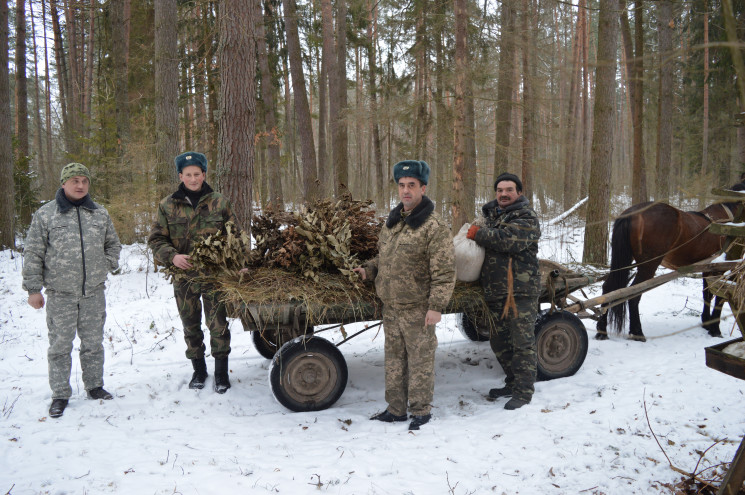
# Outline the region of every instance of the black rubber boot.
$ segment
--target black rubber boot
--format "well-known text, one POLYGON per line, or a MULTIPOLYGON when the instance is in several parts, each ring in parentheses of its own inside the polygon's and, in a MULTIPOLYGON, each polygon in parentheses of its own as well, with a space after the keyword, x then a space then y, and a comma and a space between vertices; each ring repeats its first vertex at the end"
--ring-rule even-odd
POLYGON ((68 399, 53 399, 50 407, 49 412, 50 417, 55 418, 61 417, 63 415, 64 411, 68 404, 68 399))
POLYGON ((431 418, 431 414, 424 415, 411 415, 412 420, 409 426, 409 430, 419 430, 421 426, 429 422, 431 418))
POLYGON ((205 385, 205 382, 208 376, 205 359, 203 358, 193 359, 192 360, 194 371, 191 381, 189 383, 189 389, 203 389, 205 385))
POLYGON ((384 412, 377 414, 369 419, 374 420, 385 422, 398 422, 405 421, 408 419, 406 414, 402 415, 395 415, 391 413, 386 409, 384 412))
POLYGON ((98 400, 113 400, 113 395, 107 391, 102 387, 97 387, 87 391, 88 398, 98 400))
POLYGON ((215 359, 215 376, 214 389, 216 393, 223 394, 231 387, 229 380, 228 371, 228 357, 225 358, 215 359))
POLYGON ((505 387, 490 389, 489 393, 489 397, 495 399, 503 397, 512 397, 512 391, 510 387, 504 386, 505 387))

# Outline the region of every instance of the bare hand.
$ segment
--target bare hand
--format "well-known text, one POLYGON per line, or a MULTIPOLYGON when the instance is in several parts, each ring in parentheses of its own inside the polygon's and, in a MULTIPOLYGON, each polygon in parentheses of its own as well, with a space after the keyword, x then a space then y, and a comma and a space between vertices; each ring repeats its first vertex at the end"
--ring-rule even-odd
POLYGON ((365 269, 361 267, 356 267, 358 268, 353 268, 353 271, 357 273, 363 281, 366 280, 366 271, 365 269))
POLYGON ((428 310, 426 314, 425 321, 425 326, 434 325, 440 322, 441 320, 441 313, 433 310, 428 310))
POLYGON ((43 308, 45 303, 43 295, 40 293, 36 293, 28 296, 27 303, 35 309, 39 309, 43 308))
POLYGON ((190 257, 188 255, 178 254, 173 257, 173 265, 181 269, 186 270, 192 268, 192 266, 189 262, 190 257))

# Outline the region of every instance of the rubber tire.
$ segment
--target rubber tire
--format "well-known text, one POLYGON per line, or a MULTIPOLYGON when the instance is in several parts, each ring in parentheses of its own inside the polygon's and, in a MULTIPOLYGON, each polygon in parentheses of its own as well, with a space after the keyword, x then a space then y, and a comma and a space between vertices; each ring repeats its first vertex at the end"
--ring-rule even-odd
POLYGON ((476 317, 467 313, 460 313, 458 323, 458 328, 462 335, 468 339, 475 342, 482 342, 489 341, 490 337, 488 327, 483 321, 479 321, 476 317))
POLYGON ((537 380, 548 380, 572 376, 580 369, 586 357, 588 349, 588 337, 586 328, 580 319, 574 314, 561 310, 549 314, 548 311, 540 312, 536 322, 535 329, 537 360, 537 380))
MULTIPOLYGON (((257 352, 263 357, 267 359, 272 359, 276 353, 278 349, 276 341, 271 341, 268 337, 271 332, 265 331, 264 333, 257 331, 252 332, 252 341, 257 352)), ((276 339, 276 332, 273 332, 275 337, 276 339)))
POLYGON ((270 385, 273 393, 278 402, 292 411, 297 412, 319 411, 329 408, 340 398, 346 388, 348 377, 348 368, 343 355, 333 343, 325 339, 317 337, 299 337, 283 345, 273 358, 269 372, 270 385))

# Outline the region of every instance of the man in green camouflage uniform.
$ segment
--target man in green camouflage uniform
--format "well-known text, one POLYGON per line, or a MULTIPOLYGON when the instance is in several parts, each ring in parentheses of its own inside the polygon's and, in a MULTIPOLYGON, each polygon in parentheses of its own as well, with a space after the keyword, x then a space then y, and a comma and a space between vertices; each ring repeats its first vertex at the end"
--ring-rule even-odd
POLYGON ((201 326, 202 301, 204 305, 206 323, 210 332, 210 348, 215 361, 215 374, 214 391, 224 394, 230 386, 228 374, 228 356, 230 352, 230 336, 225 305, 220 301, 219 293, 209 284, 198 283, 192 278, 200 274, 193 270, 188 258, 195 240, 224 230, 226 222, 232 221, 237 227, 238 223, 229 201, 225 197, 214 191, 205 181, 208 161, 202 153, 186 152, 174 158, 180 181, 178 190, 160 202, 156 221, 152 227, 148 242, 157 262, 165 266, 174 266, 183 271, 185 276, 174 279, 174 291, 179 313, 184 329, 184 338, 187 346, 186 357, 192 361, 194 372, 188 388, 203 389, 208 374, 206 369, 204 335, 201 326))
POLYGON ((541 233, 537 216, 522 192, 522 183, 516 175, 505 173, 497 177, 495 184, 496 199, 481 207, 485 218, 485 227, 473 225, 466 236, 485 248, 485 258, 480 278, 486 300, 493 314, 497 330, 491 333, 490 344, 506 375, 505 386, 490 390, 489 395, 493 398, 512 396, 504 408, 512 411, 529 403, 533 396, 537 360, 534 329, 539 304, 540 280, 538 256, 538 242, 541 233))
POLYGON ((46 304, 41 289, 46 289, 47 320, 49 345, 48 354, 49 381, 52 392, 52 403, 49 410, 50 417, 61 417, 72 394, 70 383, 73 341, 77 333, 81 343, 79 355, 83 382, 89 398, 109 400, 114 397, 103 388, 103 367, 104 363, 103 330, 106 314, 104 289, 108 273, 117 270, 121 245, 109 214, 105 209, 91 199, 88 193, 91 175, 84 165, 72 162, 63 168, 60 180, 61 186, 54 199, 35 212, 25 240, 24 250, 23 287, 28 293, 28 304, 39 310, 46 304))
POLYGON ((391 211, 379 237, 379 256, 356 270, 362 278, 375 281, 376 291, 384 304, 383 319, 385 338, 385 373, 387 410, 370 418, 388 422, 407 420, 407 407, 412 415, 409 430, 416 430, 430 420, 434 388, 434 362, 437 343, 435 327, 450 299, 455 283, 454 251, 450 229, 434 211, 434 203, 424 195, 430 172, 429 166, 423 161, 406 160, 394 165, 393 174, 398 186, 401 203, 391 211))

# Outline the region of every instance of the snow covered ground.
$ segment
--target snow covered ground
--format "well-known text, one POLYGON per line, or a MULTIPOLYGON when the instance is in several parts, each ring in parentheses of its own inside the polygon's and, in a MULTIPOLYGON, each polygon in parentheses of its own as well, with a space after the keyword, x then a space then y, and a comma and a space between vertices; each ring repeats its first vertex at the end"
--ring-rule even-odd
MULTIPOLYGON (((230 375, 233 387, 224 396, 212 392, 212 359, 208 387, 199 392, 187 389, 192 367, 184 356, 183 336, 170 285, 149 267, 143 245, 132 245, 122 251, 123 274, 110 277, 107 294, 105 383, 116 399, 104 402, 86 400, 75 349, 73 365, 73 396, 63 418, 48 419, 47 342, 44 312, 31 309, 21 288, 21 257, 8 251, 0 252, 0 379, 0 494, 243 494, 247 493, 426 494, 602 494, 665 493, 682 478, 669 465, 714 478, 711 467, 730 462, 745 431, 742 411, 744 382, 705 367, 704 347, 725 341, 709 337, 698 325, 701 280, 682 279, 657 288, 642 299, 642 319, 648 342, 640 343, 617 338, 602 342, 591 339, 587 359, 576 376, 537 384, 533 403, 517 411, 505 411, 504 400, 489 403, 484 396, 490 388, 501 385, 504 376, 487 344, 464 340, 451 316, 438 326, 434 420, 417 432, 407 432, 407 423, 387 424, 369 421, 368 417, 384 408, 383 335, 371 330, 341 346, 349 367, 349 383, 343 396, 331 409, 310 413, 291 413, 273 399, 267 379, 269 362, 254 351, 249 334, 234 320, 230 375)), ((564 262, 577 234, 546 235, 541 256, 564 262)), ((722 327, 729 340, 732 327, 731 317, 722 327)), ((594 335, 593 321, 586 321, 589 331, 594 335)))

